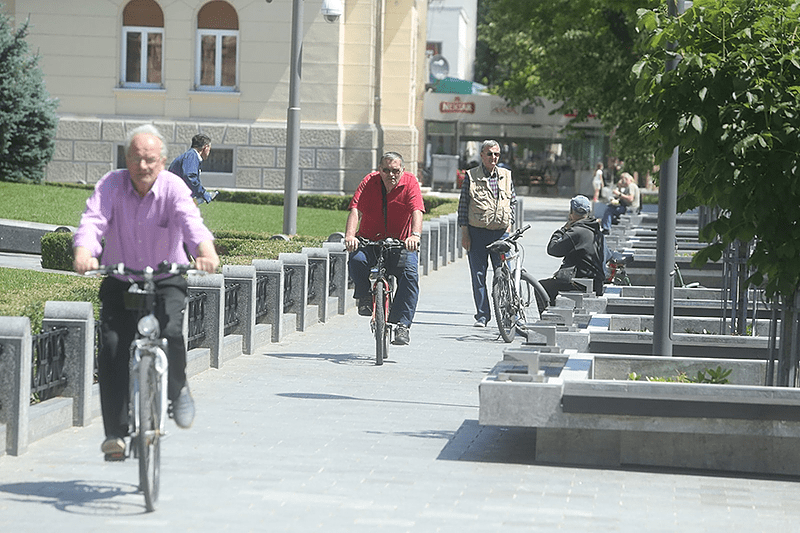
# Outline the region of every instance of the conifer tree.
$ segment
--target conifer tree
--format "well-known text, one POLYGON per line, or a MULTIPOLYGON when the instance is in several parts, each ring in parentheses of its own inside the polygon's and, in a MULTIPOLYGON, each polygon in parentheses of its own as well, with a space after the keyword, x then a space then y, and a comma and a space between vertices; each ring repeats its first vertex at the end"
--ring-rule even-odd
POLYGON ((46 166, 53 156, 55 131, 58 119, 56 113, 57 101, 51 98, 46 90, 42 73, 38 64, 38 57, 30 52, 27 41, 28 21, 15 30, 9 17, 0 12, 0 180, 17 182, 38 183, 43 179, 46 166))

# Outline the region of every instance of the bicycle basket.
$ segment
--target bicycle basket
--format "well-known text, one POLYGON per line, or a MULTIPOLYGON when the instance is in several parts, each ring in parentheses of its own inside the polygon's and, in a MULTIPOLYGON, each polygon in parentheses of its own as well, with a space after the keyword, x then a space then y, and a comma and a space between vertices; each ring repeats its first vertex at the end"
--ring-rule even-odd
MULTIPOLYGON (((141 290, 134 289, 134 293, 129 291, 123 294, 123 301, 126 310, 133 311, 138 311, 149 312, 152 306, 153 300, 155 299, 155 295, 141 290)), ((132 285, 132 289, 136 287, 136 285, 132 285)))

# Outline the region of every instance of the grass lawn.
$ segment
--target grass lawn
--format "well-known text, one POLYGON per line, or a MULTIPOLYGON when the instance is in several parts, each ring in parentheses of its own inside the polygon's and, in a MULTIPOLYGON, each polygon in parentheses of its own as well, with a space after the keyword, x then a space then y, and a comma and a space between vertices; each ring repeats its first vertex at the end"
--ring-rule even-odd
MULTIPOLYGON (((0 182, 0 218, 61 225, 78 226, 86 202, 92 191, 87 189, 0 182)), ((259 205, 223 202, 213 202, 200 207, 205 222, 211 231, 248 231, 272 234, 282 233, 283 221, 283 206, 259 205)), ((297 214, 297 234, 306 236, 325 237, 336 231, 344 231, 347 212, 300 207, 297 214)))
MULTIPOLYGON (((45 301, 90 301, 97 307, 97 290, 100 280, 80 277, 68 274, 45 273, 25 270, 0 268, 0 316, 29 316, 34 333, 40 330, 45 301)), ((78 227, 86 201, 93 191, 87 188, 67 187, 0 182, 0 218, 78 227)), ((251 204, 215 201, 200 208, 207 227, 214 232, 230 231, 253 232, 269 235, 283 233, 283 206, 251 204)), ((300 207, 297 214, 297 236, 290 244, 299 247, 316 246, 334 232, 343 232, 348 212, 334 210, 300 207)), ((271 253, 278 243, 274 241, 245 240, 222 259, 225 264, 251 264, 252 259, 271 253)), ((426 214, 426 219, 456 211, 456 205, 445 204, 426 214)))

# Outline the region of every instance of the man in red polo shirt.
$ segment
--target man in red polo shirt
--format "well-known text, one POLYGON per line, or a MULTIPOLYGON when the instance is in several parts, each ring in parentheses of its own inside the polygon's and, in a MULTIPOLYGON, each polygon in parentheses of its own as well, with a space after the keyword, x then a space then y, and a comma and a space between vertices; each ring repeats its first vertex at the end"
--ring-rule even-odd
POLYGON ((370 270, 377 262, 375 247, 359 247, 357 236, 372 240, 377 240, 389 237, 404 241, 405 249, 393 250, 388 261, 388 272, 397 278, 397 289, 388 321, 396 325, 394 344, 406 345, 409 341, 409 330, 414 316, 419 294, 418 255, 424 207, 419 183, 414 175, 404 171, 403 158, 398 152, 387 152, 381 158, 378 171, 368 174, 359 185, 349 206, 350 210, 346 225, 345 246, 350 253, 349 266, 350 275, 354 283, 354 296, 357 300, 359 315, 371 316, 372 310, 369 276, 370 270))

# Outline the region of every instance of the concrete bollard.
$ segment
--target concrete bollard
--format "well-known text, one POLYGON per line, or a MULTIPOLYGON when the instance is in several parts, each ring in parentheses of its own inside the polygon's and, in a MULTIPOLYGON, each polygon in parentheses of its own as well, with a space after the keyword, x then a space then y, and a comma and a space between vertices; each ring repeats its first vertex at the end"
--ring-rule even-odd
POLYGON ((94 309, 90 302, 72 302, 46 301, 41 329, 48 330, 55 327, 66 327, 69 332, 66 339, 66 364, 67 384, 61 396, 72 398, 73 411, 72 424, 76 426, 88 426, 92 418, 92 388, 94 373, 95 328, 94 309))
POLYGON ((31 388, 32 340, 29 317, 1 317, 0 322, 0 421, 6 425, 6 441, 4 445, 6 452, 12 455, 20 455, 26 451, 29 443, 29 412, 31 388))

